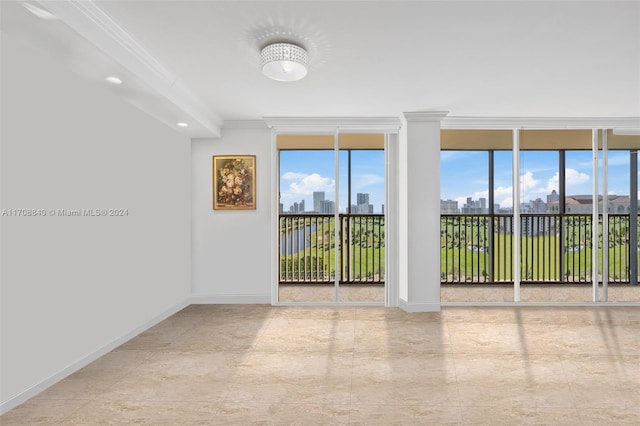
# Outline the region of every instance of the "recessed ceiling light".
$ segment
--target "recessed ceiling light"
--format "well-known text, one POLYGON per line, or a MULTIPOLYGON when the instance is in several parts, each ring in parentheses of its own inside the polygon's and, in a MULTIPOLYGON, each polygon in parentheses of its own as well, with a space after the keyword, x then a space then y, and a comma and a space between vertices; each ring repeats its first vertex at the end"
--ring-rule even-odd
POLYGON ((118 84, 116 85, 122 84, 122 80, 120 78, 113 76, 109 76, 105 78, 106 81, 113 84, 118 84))
POLYGON ((29 3, 24 3, 23 6, 30 12, 36 16, 42 19, 49 20, 53 20, 57 19, 55 15, 44 9, 29 3))
POLYGON ((178 121, 177 126, 182 127, 188 127, 188 123, 183 122, 179 122, 178 121))

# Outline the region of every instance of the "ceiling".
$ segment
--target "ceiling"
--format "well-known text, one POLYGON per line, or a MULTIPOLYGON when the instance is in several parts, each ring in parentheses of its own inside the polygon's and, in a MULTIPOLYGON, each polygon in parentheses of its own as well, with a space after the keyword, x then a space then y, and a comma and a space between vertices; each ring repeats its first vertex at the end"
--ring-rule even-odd
POLYGON ((190 123, 188 129, 178 129, 194 137, 218 136, 225 121, 258 120, 264 117, 399 117, 403 112, 448 111, 448 117, 640 117, 640 2, 588 1, 466 1, 334 1, 128 1, 29 1, 55 14, 56 20, 43 20, 26 11, 22 2, 1 2, 2 33, 39 46, 83 77, 104 85, 104 75, 118 75, 125 83, 110 90, 173 127, 178 120, 190 123), (285 83, 270 80, 261 74, 259 52, 266 42, 288 40, 303 45, 309 52, 309 74, 301 81, 285 83))

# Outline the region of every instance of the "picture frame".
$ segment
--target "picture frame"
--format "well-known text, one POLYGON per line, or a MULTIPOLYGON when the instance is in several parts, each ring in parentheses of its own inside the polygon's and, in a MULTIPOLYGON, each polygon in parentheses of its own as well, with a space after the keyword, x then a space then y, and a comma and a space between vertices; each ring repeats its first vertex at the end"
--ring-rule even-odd
POLYGON ((213 210, 256 210, 256 155, 222 155, 220 156, 213 156, 212 161, 213 189, 213 210))

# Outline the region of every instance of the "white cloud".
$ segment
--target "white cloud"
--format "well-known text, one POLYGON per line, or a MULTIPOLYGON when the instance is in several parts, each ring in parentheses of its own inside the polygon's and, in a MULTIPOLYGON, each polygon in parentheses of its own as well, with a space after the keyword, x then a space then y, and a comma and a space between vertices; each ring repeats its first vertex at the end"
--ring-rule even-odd
POLYGON ((499 206, 502 208, 512 208, 513 206, 513 198, 510 196, 505 198, 500 201, 498 201, 499 206))
MULTIPOLYGON (((520 196, 520 200, 525 201, 540 198, 544 198, 548 193, 545 187, 542 186, 542 181, 534 177, 534 173, 529 170, 521 175, 520 196)), ((511 205, 508 207, 512 207, 513 203, 511 195, 510 194, 511 201, 511 205)))
POLYGON ((590 182, 591 178, 588 174, 572 169, 567 168, 565 171, 565 176, 566 188, 567 194, 571 194, 573 189, 574 190, 584 184, 590 182))
MULTIPOLYGON (((542 185, 542 181, 535 179, 532 172, 526 172, 522 177, 521 200, 526 201, 538 198, 545 200, 547 195, 551 194, 553 190, 559 192, 559 172, 557 172, 542 185)), ((591 177, 587 174, 571 168, 565 169, 566 188, 567 194, 578 193, 584 192, 584 185, 590 181, 591 177)))
POLYGON ((282 180, 298 180, 302 179, 307 176, 309 176, 307 174, 292 172, 285 172, 281 177, 282 180))
POLYGON ((521 177, 521 182, 523 193, 528 192, 535 192, 539 185, 540 181, 534 178, 532 171, 526 171, 521 177))
POLYGON ((333 192, 335 189, 335 184, 334 180, 328 177, 324 177, 316 173, 311 174, 307 174, 291 172, 287 172, 282 177, 283 180, 291 181, 287 188, 281 188, 281 202, 286 203, 292 201, 297 201, 315 192, 333 192))
POLYGON ((503 208, 509 208, 513 206, 513 190, 512 186, 506 187, 499 186, 501 187, 496 188, 494 194, 494 198, 496 202, 503 208))
MULTIPOLYGON (((534 199, 539 197, 546 201, 546 196, 552 192, 548 188, 551 184, 547 182, 547 188, 541 185, 542 181, 538 179, 535 179, 533 172, 527 171, 522 175, 521 180, 522 185, 521 190, 523 199, 534 199)), ((513 207, 513 186, 498 186, 494 191, 494 200, 502 208, 509 208, 513 207)), ((479 200, 480 198, 484 198, 488 200, 488 190, 474 192, 471 196, 473 200, 479 200)), ((466 196, 456 198, 456 199, 460 208, 466 203, 466 196)), ((553 178, 548 181, 553 181, 553 178)))
POLYGON ((559 191, 559 172, 557 172, 547 181, 546 190, 549 195, 553 190, 559 191))
MULTIPOLYGON (((496 203, 498 203, 501 208, 508 208, 512 207, 513 203, 512 194, 512 187, 501 187, 496 188, 494 194, 494 199, 496 203)), ((488 201, 488 191, 478 191, 471 195, 472 200, 479 200, 480 198, 484 198, 488 201)), ((466 204, 467 197, 466 196, 454 198, 458 203, 458 207, 461 208, 466 204)))

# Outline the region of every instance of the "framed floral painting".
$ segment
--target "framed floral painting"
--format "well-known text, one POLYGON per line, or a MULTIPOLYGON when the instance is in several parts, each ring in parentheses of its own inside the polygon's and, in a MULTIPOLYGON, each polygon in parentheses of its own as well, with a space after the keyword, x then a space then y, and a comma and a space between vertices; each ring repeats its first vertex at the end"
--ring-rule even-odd
POLYGON ((213 209, 228 210, 247 210, 256 209, 256 155, 228 155, 226 156, 213 156, 213 209))

